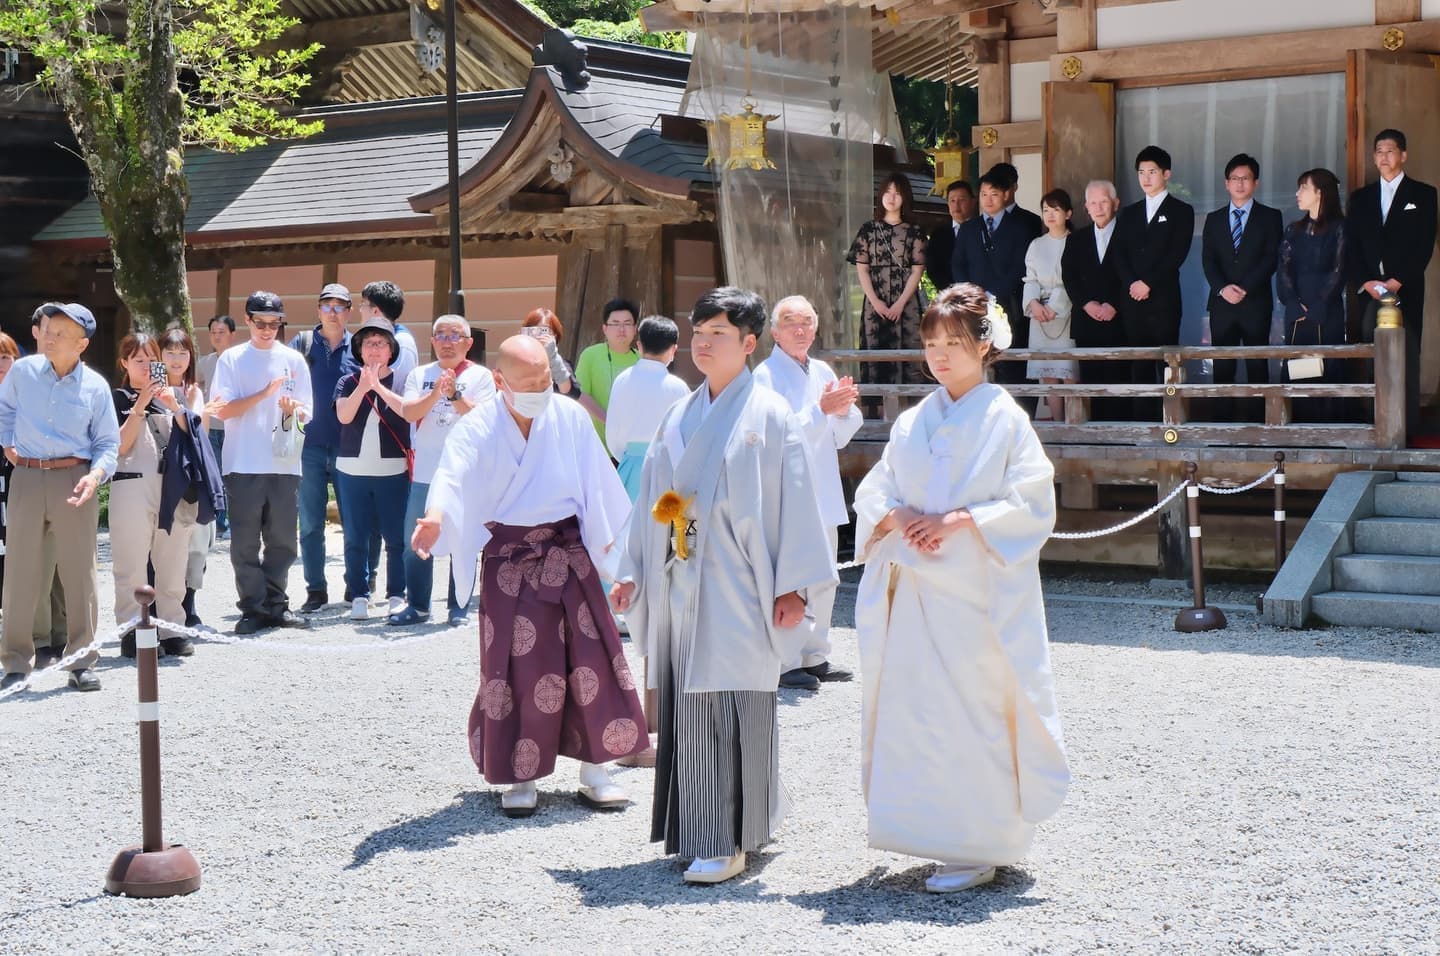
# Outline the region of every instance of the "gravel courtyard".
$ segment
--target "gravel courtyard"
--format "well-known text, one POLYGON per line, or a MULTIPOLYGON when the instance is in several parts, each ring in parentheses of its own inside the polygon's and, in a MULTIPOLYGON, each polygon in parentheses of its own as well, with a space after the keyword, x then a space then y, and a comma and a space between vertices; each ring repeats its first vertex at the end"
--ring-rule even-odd
MULTIPOLYGON (((576 802, 573 762, 542 783, 540 811, 530 820, 508 820, 470 762, 463 733, 479 664, 476 628, 398 630, 349 620, 336 602, 309 632, 268 632, 237 644, 200 643, 193 658, 161 662, 166 836, 191 847, 203 867, 203 888, 189 897, 148 902, 104 896, 101 887, 111 857, 140 836, 134 667, 109 647, 100 665, 101 693, 77 694, 51 673, 20 698, 0 702, 4 853, 0 857, 0 952, 343 953, 661 952, 1439 952, 1440 941, 1440 644, 1433 636, 1378 630, 1276 631, 1257 624, 1250 587, 1213 587, 1210 599, 1228 609, 1230 629, 1210 635, 1177 635, 1171 624, 1189 596, 1098 573, 1046 578, 1053 658, 1075 781, 1065 809, 1041 829, 1031 856, 986 888, 947 898, 923 893, 930 863, 866 849, 858 754, 859 682, 781 694, 782 770, 795 808, 779 839, 736 880, 712 889, 682 884, 679 867, 647 842, 652 771, 619 770, 635 801, 623 814, 595 815, 576 802), (432 632, 434 639, 393 648, 338 650, 432 632)), ((220 543, 198 604, 205 621, 228 633, 236 617, 225 542, 220 543)), ((849 590, 842 592, 835 660, 856 667, 849 590)), ((331 534, 331 596, 341 596, 338 536, 331 534)), ((109 634, 111 581, 102 571, 102 632, 109 634)), ((297 567, 291 595, 304 598, 297 567)))

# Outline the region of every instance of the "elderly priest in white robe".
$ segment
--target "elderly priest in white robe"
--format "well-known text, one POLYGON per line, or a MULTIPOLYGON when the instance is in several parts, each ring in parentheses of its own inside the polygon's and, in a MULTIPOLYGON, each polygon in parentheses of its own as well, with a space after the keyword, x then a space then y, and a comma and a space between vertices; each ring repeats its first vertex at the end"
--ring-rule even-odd
POLYGON ((939 860, 942 866, 925 884, 930 892, 953 892, 988 882, 998 866, 1016 863, 1028 852, 1037 824, 1058 811, 1070 782, 1052 676, 1038 559, 1056 518, 1052 467, 1025 413, 1002 387, 984 381, 984 370, 1010 341, 1007 319, 979 287, 965 283, 943 291, 927 310, 920 328, 927 364, 940 387, 898 417, 881 458, 856 493, 857 540, 865 550, 866 566, 857 597, 856 624, 864 686, 862 706, 862 770, 872 847, 939 860))
MULTIPOLYGON (((769 357, 755 369, 755 381, 779 393, 792 408, 809 448, 822 517, 827 529, 827 545, 832 556, 838 549, 838 528, 850 521, 841 481, 837 451, 848 444, 864 422, 856 403, 858 391, 851 377, 839 378, 827 363, 808 355, 818 332, 818 314, 806 297, 795 295, 778 301, 771 312, 771 330, 776 342, 769 357)), ((785 662, 779 684, 783 687, 818 688, 820 682, 850 681, 854 674, 829 663, 831 647, 829 633, 836 594, 835 586, 811 589, 806 626, 810 632, 798 658, 785 662)))
POLYGON ((595 809, 619 809, 629 797, 600 764, 646 749, 648 742, 640 701, 600 582, 599 569, 612 573, 631 505, 586 412, 572 401, 554 401, 547 350, 534 338, 514 336, 501 344, 494 373, 497 393, 462 418, 449 437, 411 543, 418 557, 450 553, 458 593, 471 593, 476 556, 483 548, 481 681, 468 726, 471 756, 489 783, 510 785, 500 801, 507 816, 528 816, 537 806, 536 780, 552 774, 558 755, 580 760, 580 798, 595 809))
POLYGON ((781 666, 800 652, 808 591, 835 583, 835 571, 819 510, 805 442, 783 398, 757 385, 745 364, 767 322, 764 300, 750 291, 721 287, 701 297, 692 313, 692 358, 707 380, 667 413, 643 466, 640 495, 611 602, 627 615, 632 637, 641 641, 648 659, 650 685, 660 690, 661 708, 651 840, 664 841, 666 853, 695 858, 684 876, 690 882, 717 883, 741 873, 747 853, 769 842, 786 812, 779 778, 776 691, 781 666))

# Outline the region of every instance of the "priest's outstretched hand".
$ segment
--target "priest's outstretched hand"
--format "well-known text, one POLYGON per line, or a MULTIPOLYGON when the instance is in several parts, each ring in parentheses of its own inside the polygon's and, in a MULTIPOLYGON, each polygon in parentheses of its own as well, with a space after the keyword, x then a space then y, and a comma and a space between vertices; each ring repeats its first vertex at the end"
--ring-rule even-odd
POLYGON ((431 558, 430 550, 438 542, 441 531, 441 517, 439 511, 430 511, 417 520, 412 536, 411 547, 415 554, 422 560, 427 560, 431 558))

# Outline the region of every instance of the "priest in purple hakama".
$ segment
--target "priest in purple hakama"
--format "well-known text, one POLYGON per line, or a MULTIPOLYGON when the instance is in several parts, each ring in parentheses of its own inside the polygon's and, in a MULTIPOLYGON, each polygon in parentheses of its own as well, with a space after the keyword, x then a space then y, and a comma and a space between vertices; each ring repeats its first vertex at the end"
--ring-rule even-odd
POLYGON ((585 411, 570 401, 553 402, 548 356, 536 340, 518 335, 502 343, 494 373, 497 395, 466 415, 453 429, 430 489, 425 517, 417 523, 413 544, 417 555, 451 554, 457 593, 470 593, 476 556, 484 552, 481 591, 481 679, 468 727, 471 755, 488 783, 510 785, 500 802, 508 816, 528 816, 537 804, 536 781, 554 772, 557 755, 580 760, 580 798, 595 809, 618 809, 629 797, 600 764, 644 750, 649 744, 644 714, 600 581, 600 573, 616 565, 615 546, 627 522, 631 503, 585 411))

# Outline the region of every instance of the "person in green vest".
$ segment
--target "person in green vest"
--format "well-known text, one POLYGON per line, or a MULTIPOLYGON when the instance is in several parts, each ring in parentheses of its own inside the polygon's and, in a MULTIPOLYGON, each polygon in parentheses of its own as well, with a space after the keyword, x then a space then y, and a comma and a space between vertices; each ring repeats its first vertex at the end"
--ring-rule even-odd
POLYGON ((592 409, 592 418, 601 441, 606 441, 604 414, 608 409, 612 385, 617 375, 639 362, 639 356, 634 347, 639 309, 635 303, 621 297, 607 302, 603 308, 602 326, 605 340, 581 351, 575 369, 575 378, 583 394, 589 396, 599 407, 601 414, 597 416, 592 409))

